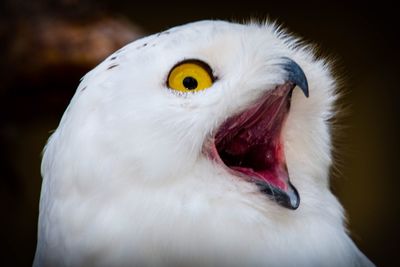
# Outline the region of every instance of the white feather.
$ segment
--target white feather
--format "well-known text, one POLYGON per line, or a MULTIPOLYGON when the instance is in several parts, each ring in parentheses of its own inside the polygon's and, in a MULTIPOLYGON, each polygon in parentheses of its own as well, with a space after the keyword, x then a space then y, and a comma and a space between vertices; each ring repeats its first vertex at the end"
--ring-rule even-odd
POLYGON ((38 243, 34 266, 331 266, 373 266, 348 237, 343 220, 343 208, 329 190, 328 174, 331 163, 330 127, 328 121, 333 115, 333 104, 335 100, 335 84, 327 63, 314 57, 311 49, 304 47, 289 35, 268 24, 252 24, 244 25, 218 21, 202 21, 174 28, 162 33, 133 42, 112 55, 85 76, 55 132, 46 146, 42 166, 43 183, 40 206, 38 243), (286 159, 292 183, 296 185, 301 197, 300 207, 295 211, 283 208, 259 192, 254 185, 236 178, 202 154, 203 142, 228 117, 242 110, 264 92, 283 82, 285 74, 277 66, 280 57, 290 57, 300 65, 309 80, 310 96, 307 100, 298 89, 293 92, 292 105, 283 133, 286 159), (166 87, 167 74, 176 63, 193 57, 207 62, 213 69, 218 79, 211 88, 198 93, 177 95, 166 87))

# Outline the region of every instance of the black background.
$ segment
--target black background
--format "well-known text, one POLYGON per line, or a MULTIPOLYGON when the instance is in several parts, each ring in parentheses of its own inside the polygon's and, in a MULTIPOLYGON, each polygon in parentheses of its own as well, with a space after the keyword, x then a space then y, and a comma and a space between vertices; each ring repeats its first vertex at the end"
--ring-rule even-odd
MULTIPOLYGON (((365 254, 379 266, 398 266, 395 261, 399 234, 398 198, 399 178, 399 127, 398 89, 398 43, 397 6, 382 1, 373 3, 359 2, 299 2, 276 1, 245 1, 231 2, 221 1, 165 2, 161 3, 149 1, 142 2, 116 3, 109 1, 86 2, 81 0, 81 7, 99 9, 103 12, 124 17, 151 33, 166 29, 172 26, 200 19, 224 19, 242 21, 251 18, 270 18, 279 22, 291 31, 318 45, 322 54, 336 60, 335 71, 342 82, 344 95, 339 104, 347 110, 337 123, 342 127, 333 137, 337 146, 335 169, 332 180, 332 188, 346 209, 353 239, 365 254)), ((0 265, 27 266, 31 264, 35 250, 38 204, 40 189, 40 163, 41 151, 52 129, 56 128, 63 111, 78 84, 78 79, 44 92, 39 87, 29 90, 16 81, 1 84, 0 107, 0 228, 1 248, 0 265), (43 99, 50 96, 61 100, 48 107, 43 99)), ((33 17, 34 2, 39 4, 44 1, 34 1, 29 5, 20 0, 2 5, 1 13, 3 24, 0 29, 4 31, 10 16, 19 15, 28 21, 33 17)), ((0 63, 3 78, 9 75, 9 66, 0 63)), ((67 18, 73 20, 80 14, 71 9, 67 18)))

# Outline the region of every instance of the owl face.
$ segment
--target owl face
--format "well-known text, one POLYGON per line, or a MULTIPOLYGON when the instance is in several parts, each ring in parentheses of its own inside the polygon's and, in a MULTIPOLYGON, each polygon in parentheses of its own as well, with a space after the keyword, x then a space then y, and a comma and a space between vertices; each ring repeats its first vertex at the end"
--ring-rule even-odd
POLYGON ((315 60, 306 49, 272 26, 258 25, 243 25, 217 21, 213 22, 206 21, 181 26, 134 42, 113 54, 85 77, 72 103, 71 110, 88 110, 79 112, 83 139, 88 140, 83 146, 89 146, 88 151, 109 152, 105 156, 113 165, 112 169, 123 169, 139 180, 156 183, 183 177, 194 169, 199 160, 208 160, 228 176, 251 183, 281 206, 296 210, 300 202, 298 186, 302 187, 300 176, 325 177, 330 161, 329 147, 330 143, 327 120, 331 115, 333 83, 323 62, 315 60), (313 167, 322 163, 324 170, 313 167))

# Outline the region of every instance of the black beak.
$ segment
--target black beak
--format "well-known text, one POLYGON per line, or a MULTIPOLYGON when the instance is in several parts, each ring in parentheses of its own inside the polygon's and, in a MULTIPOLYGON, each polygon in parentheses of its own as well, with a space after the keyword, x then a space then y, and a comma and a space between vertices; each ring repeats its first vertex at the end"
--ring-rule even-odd
POLYGON ((283 61, 282 65, 281 65, 286 72, 287 74, 287 81, 293 83, 293 84, 298 86, 303 92, 306 97, 310 97, 309 96, 308 82, 303 70, 301 68, 296 62, 287 57, 282 57, 283 61))
POLYGON ((295 210, 299 207, 300 203, 300 196, 296 188, 288 181, 288 188, 285 192, 274 187, 265 182, 259 181, 257 181, 256 184, 259 187, 260 191, 266 194, 273 196, 273 198, 276 202, 285 207, 290 209, 295 210))

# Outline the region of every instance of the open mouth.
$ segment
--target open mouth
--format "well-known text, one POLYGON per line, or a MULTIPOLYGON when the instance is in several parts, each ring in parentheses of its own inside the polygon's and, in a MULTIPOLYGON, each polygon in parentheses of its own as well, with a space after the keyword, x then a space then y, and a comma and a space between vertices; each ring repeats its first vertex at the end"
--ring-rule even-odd
POLYGON ((296 85, 302 83, 302 90, 307 97, 308 95, 308 87, 304 74, 298 65, 292 61, 289 62, 296 65, 289 68, 297 71, 296 77, 288 75, 289 81, 268 92, 260 99, 246 110, 241 113, 227 119, 219 128, 214 137, 212 147, 209 151, 211 158, 222 164, 227 168, 229 172, 247 181, 254 183, 259 187, 260 191, 268 195, 279 204, 290 209, 297 209, 300 203, 300 198, 296 189, 290 182, 288 170, 286 164, 282 139, 282 129, 290 109, 291 98, 292 92, 296 85))

